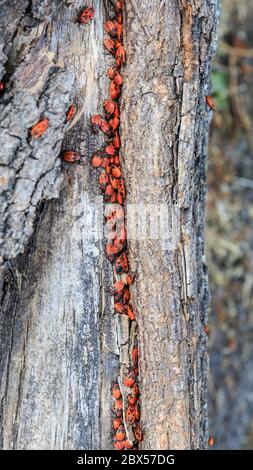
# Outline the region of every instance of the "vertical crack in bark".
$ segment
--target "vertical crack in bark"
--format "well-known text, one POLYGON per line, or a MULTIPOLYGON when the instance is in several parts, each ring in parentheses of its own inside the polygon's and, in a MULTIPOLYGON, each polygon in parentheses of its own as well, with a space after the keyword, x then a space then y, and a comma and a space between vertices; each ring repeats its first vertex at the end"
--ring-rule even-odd
POLYGON ((139 411, 138 407, 139 395, 139 389, 137 384, 138 376, 138 364, 129 359, 130 351, 135 347, 136 335, 132 336, 131 331, 136 322, 130 299, 129 285, 133 283, 133 277, 129 270, 129 262, 127 252, 126 214, 123 208, 125 204, 125 185, 122 173, 119 154, 121 145, 119 133, 120 117, 120 104, 119 100, 123 78, 121 74, 121 66, 125 64, 125 50, 122 44, 123 34, 123 17, 122 2, 115 2, 113 15, 113 19, 104 23, 105 31, 109 34, 109 38, 104 39, 104 46, 114 57, 114 62, 107 72, 110 79, 110 99, 104 102, 105 119, 96 114, 91 117, 91 122, 95 133, 100 128, 110 139, 104 149, 94 154, 92 161, 93 167, 103 167, 99 177, 100 186, 105 195, 105 201, 112 204, 107 205, 105 214, 106 220, 106 233, 108 242, 106 248, 106 253, 114 268, 114 286, 113 290, 116 319, 116 339, 118 346, 120 376, 113 382, 112 391, 114 400, 113 412, 116 418, 112 421, 115 434, 113 439, 114 447, 118 450, 138 447, 138 443, 141 439, 141 433, 139 425, 139 411))

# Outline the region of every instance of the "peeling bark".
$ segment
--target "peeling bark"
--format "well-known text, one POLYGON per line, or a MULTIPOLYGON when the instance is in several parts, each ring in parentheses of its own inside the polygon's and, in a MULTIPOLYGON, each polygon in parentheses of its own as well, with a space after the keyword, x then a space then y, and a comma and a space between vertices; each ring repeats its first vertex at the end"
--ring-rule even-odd
MULTIPOLYGON (((1 378, 1 447, 5 449, 112 449, 111 382, 119 376, 119 364, 127 364, 133 334, 125 317, 114 315, 112 299, 108 292, 112 282, 112 269, 104 255, 104 242, 98 234, 101 229, 98 196, 97 174, 90 167, 91 154, 101 146, 101 138, 92 134, 89 125, 90 114, 99 112, 108 87, 105 70, 111 60, 103 48, 103 23, 110 9, 110 2, 95 1, 96 15, 90 26, 81 26, 77 20, 83 1, 34 0, 27 2, 5 2, 0 15, 2 30, 1 75, 8 87, 0 99, 0 137, 3 158, 1 162, 1 251, 3 272, 0 326, 1 344, 0 370, 1 378), (49 117, 50 125, 44 136, 36 142, 30 138, 29 130, 42 116, 49 117), (60 152, 73 147, 82 154, 81 163, 71 167, 61 162, 60 152), (78 109, 74 121, 68 126, 65 117, 68 106, 74 102, 78 109)), ((131 267, 137 274, 132 293, 138 316, 142 405, 143 449, 204 448, 207 440, 206 393, 207 358, 204 325, 206 321, 208 297, 204 251, 205 164, 208 118, 204 103, 216 21, 216 0, 181 1, 145 0, 139 5, 132 0, 126 3, 127 16, 124 26, 128 59, 122 101, 123 112, 121 130, 128 205, 164 204, 178 245, 171 248, 157 240, 132 240, 130 246, 131 267)))

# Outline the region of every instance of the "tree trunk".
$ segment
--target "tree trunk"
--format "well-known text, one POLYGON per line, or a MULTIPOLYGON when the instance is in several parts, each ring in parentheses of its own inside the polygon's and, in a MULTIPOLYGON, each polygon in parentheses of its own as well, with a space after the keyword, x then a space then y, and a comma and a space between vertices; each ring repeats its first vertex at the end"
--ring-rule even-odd
MULTIPOLYGON (((103 224, 103 204, 97 181, 97 173, 90 165, 91 156, 101 145, 102 137, 93 135, 89 125, 90 114, 101 112, 103 100, 109 95, 106 70, 112 59, 103 49, 103 23, 112 12, 112 2, 96 0, 96 18, 87 26, 77 22, 83 1, 33 0, 20 2, 4 2, 0 15, 3 28, 1 62, 3 79, 7 85, 1 96, 1 144, 3 156, 1 167, 2 255, 1 368, 1 448, 7 449, 113 449, 111 384, 129 364, 129 353, 137 335, 136 322, 130 322, 127 316, 114 314, 113 299, 109 291, 113 281, 112 266, 104 255, 103 224), (50 124, 42 139, 31 140, 29 129, 44 115, 50 124), (82 154, 81 163, 70 166, 58 157, 65 149, 74 149, 82 154), (77 107, 77 114, 70 124, 66 124, 66 112, 73 102, 77 107)), ((207 362, 205 326, 207 320, 208 294, 204 253, 205 163, 209 113, 204 102, 208 91, 208 73, 214 46, 217 0, 143 0, 139 6, 132 0, 125 3, 124 34, 127 55, 122 100, 121 130, 123 169, 126 183, 130 265, 137 275, 131 291, 137 318, 140 355, 141 424, 144 435, 142 449, 199 449, 207 446, 207 416, 206 393, 207 362), (147 234, 143 229, 150 224, 151 233, 147 234), (157 225, 156 214, 160 214, 161 223, 157 225)))

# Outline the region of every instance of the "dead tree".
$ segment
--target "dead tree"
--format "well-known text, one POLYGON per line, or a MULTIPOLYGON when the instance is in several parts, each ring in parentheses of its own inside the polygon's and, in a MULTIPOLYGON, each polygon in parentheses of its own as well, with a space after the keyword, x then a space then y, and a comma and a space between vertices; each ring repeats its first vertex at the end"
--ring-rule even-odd
MULTIPOLYGON (((0 332, 1 336, 1 448, 6 449, 111 449, 112 445, 111 382, 118 375, 119 362, 127 361, 132 336, 127 319, 122 316, 115 317, 112 298, 108 291, 112 283, 112 268, 104 253, 104 240, 100 237, 101 219, 98 209, 100 194, 96 173, 90 165, 91 156, 101 143, 100 138, 92 134, 89 123, 90 115, 99 111, 108 90, 106 71, 111 59, 103 48, 103 21, 110 16, 112 1, 95 0, 96 16, 88 26, 80 25, 78 18, 84 2, 77 0, 2 1, 0 14, 1 36, 0 74, 7 87, 1 93, 1 257, 2 268, 0 332), (30 138, 30 127, 43 116, 48 116, 50 125, 43 137, 35 141, 30 138), (71 166, 61 161, 61 152, 73 148, 82 153, 81 163, 71 166), (71 124, 66 124, 66 111, 73 101, 77 107, 77 113, 71 124)), ((205 325, 207 320, 208 297, 207 276, 204 254, 204 214, 206 183, 205 171, 209 115, 204 101, 209 89, 208 73, 215 44, 217 0, 130 0, 125 2, 124 34, 127 53, 122 100, 121 139, 128 204, 134 207, 165 207, 170 231, 178 242, 169 246, 158 238, 129 240, 130 267, 137 273, 132 293, 139 329, 141 406, 144 449, 201 449, 207 446, 207 415, 206 392, 207 362, 205 325)))

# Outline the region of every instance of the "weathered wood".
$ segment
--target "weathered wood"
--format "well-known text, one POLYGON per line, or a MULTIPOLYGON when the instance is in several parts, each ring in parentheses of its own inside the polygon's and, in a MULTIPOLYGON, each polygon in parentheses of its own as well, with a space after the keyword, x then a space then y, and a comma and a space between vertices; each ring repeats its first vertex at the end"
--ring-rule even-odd
MULTIPOLYGON (((5 358, 1 359, 4 365, 1 390, 2 402, 2 448, 33 449, 53 449, 99 447, 98 407, 90 407, 89 402, 98 403, 99 332, 98 327, 99 297, 93 294, 95 290, 99 291, 100 278, 98 270, 100 251, 91 236, 89 242, 85 238, 84 223, 93 216, 91 205, 80 196, 80 192, 84 192, 84 168, 80 166, 74 176, 69 174, 72 185, 65 188, 55 206, 50 206, 41 224, 26 270, 21 269, 19 290, 16 294, 18 301, 17 305, 13 305, 13 295, 6 295, 4 304, 9 318, 5 317, 6 327, 2 330, 1 341, 5 358)), ((16 276, 20 273, 15 268, 16 276)))
MULTIPOLYGON (((111 283, 111 267, 104 257, 101 236, 101 216, 99 212, 97 176, 90 166, 91 154, 101 143, 101 138, 94 138, 89 127, 90 114, 97 112, 107 92, 106 67, 108 56, 102 48, 104 11, 102 2, 97 2, 95 21, 88 27, 81 26, 77 21, 82 2, 32 2, 29 11, 19 22, 10 54, 14 61, 9 64, 14 71, 2 100, 2 145, 6 176, 2 172, 7 191, 2 193, 4 203, 3 234, 3 260, 11 259, 22 252, 34 229, 33 224, 37 214, 36 209, 41 201, 57 197, 61 188, 59 200, 45 204, 36 224, 36 233, 25 253, 16 261, 8 261, 3 283, 1 321, 1 444, 4 449, 40 449, 108 448, 112 447, 110 390, 112 379, 118 376, 118 355, 112 327, 112 300, 107 291, 111 283), (50 118, 50 126, 44 137, 36 142, 30 140, 28 129, 43 113, 50 118), (82 163, 71 168, 60 160, 61 145, 63 149, 73 148, 82 153, 82 163), (73 100, 78 107, 77 115, 70 125, 66 125, 65 114, 73 100), (21 43, 26 53, 19 65, 21 43), (100 323, 103 328, 103 341, 101 335, 100 323)), ((6 6, 6 22, 15 12, 6 6)))
POLYGON ((127 4, 126 45, 128 56, 123 95, 122 138, 125 176, 128 191, 127 196, 128 205, 137 204, 136 224, 143 225, 164 206, 167 210, 169 232, 164 240, 144 235, 130 242, 130 257, 137 274, 132 290, 134 305, 138 311, 142 413, 142 423, 144 431, 143 449, 191 449, 204 448, 207 444, 207 415, 206 392, 207 363, 205 334, 203 330, 207 318, 208 295, 204 249, 205 162, 208 120, 204 97, 207 92, 209 64, 213 52, 216 21, 216 1, 144 1, 140 4, 132 0, 127 4))
MULTIPOLYGON (((89 126, 89 115, 101 111, 102 101, 107 94, 106 68, 111 60, 103 49, 103 22, 110 8, 110 2, 95 1, 96 17, 87 28, 76 21, 83 1, 24 1, 24 8, 14 8, 5 2, 3 25, 11 19, 13 25, 3 39, 5 54, 2 61, 8 86, 1 98, 1 146, 3 153, 1 180, 4 191, 1 195, 2 225, 2 259, 7 268, 4 274, 0 323, 1 345, 0 371, 1 377, 1 446, 5 449, 76 449, 112 448, 111 421, 111 382, 126 370, 134 332, 129 330, 129 319, 114 314, 112 299, 108 291, 112 283, 112 269, 104 254, 104 243, 96 233, 100 230, 97 173, 91 169, 90 161, 93 151, 101 146, 101 137, 94 137, 89 126), (50 118, 50 127, 43 137, 35 142, 30 139, 29 129, 43 114, 50 118), (74 148, 82 153, 82 162, 73 167, 63 164, 59 157, 61 150, 74 148), (73 100, 79 109, 73 123, 67 127, 64 114, 73 100)), ((131 268, 137 270, 137 279, 132 291, 138 317, 141 358, 142 420, 144 432, 143 448, 203 448, 206 443, 206 348, 203 331, 208 301, 205 265, 203 261, 203 220, 207 115, 204 106, 215 19, 215 0, 188 2, 144 0, 139 6, 132 0, 126 3, 127 13, 125 25, 128 60, 125 75, 122 130, 124 169, 129 204, 136 204, 140 214, 143 204, 165 205, 177 245, 167 247, 166 240, 138 240, 130 245, 131 268)))

